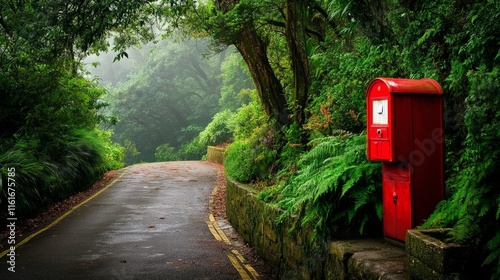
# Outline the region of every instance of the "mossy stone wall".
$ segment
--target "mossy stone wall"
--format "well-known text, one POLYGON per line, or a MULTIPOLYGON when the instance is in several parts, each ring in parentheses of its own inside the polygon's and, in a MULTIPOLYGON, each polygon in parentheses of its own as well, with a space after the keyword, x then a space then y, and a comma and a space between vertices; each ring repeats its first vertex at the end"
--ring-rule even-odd
POLYGON ((276 224, 274 222, 280 213, 280 209, 274 208, 259 200, 254 195, 258 192, 250 186, 237 183, 228 178, 226 189, 226 212, 229 221, 244 240, 253 246, 262 257, 266 259, 283 279, 323 279, 322 267, 327 254, 326 247, 308 243, 312 233, 311 229, 300 229, 293 232, 289 232, 291 225, 286 223, 276 224))
POLYGON ((208 146, 207 151, 207 161, 216 163, 223 164, 224 157, 225 153, 225 148, 218 147, 212 146, 208 146))

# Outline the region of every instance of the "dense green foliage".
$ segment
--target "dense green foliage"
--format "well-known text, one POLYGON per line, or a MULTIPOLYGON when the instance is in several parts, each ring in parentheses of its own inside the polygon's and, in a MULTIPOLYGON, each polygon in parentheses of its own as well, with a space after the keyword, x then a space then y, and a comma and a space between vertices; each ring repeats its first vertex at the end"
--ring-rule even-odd
POLYGON ((123 148, 128 162, 201 158, 206 145, 215 145, 232 140, 225 162, 228 175, 242 181, 270 185, 259 197, 285 209, 287 215, 298 214, 301 222, 313 224, 322 237, 372 233, 380 226, 380 182, 378 165, 364 160, 365 89, 374 77, 433 78, 441 84, 445 93, 446 182, 447 197, 423 226, 430 227, 453 227, 451 239, 478 247, 484 261, 483 273, 495 278, 500 277, 500 199, 496 173, 499 168, 500 118, 499 73, 500 1, 404 0, 318 0, 108 1, 4 1, 0 4, 0 125, 0 159, 4 176, 8 166, 19 167, 19 183, 24 197, 20 203, 27 213, 78 188, 91 181, 104 170, 120 166, 123 148), (105 35, 115 34, 114 48, 118 58, 128 57, 127 45, 154 38, 153 34, 164 27, 168 36, 178 27, 194 38, 185 46, 165 39, 150 53, 141 51, 147 66, 125 69, 129 78, 112 80, 110 117, 102 117, 104 92, 79 74, 78 58, 110 46, 105 35), (95 125, 106 119, 117 122, 114 138, 125 147, 121 148, 108 141, 112 134, 97 129, 95 125), (204 52, 207 41, 201 37, 211 38, 210 49, 222 53, 204 60, 191 51, 199 46, 204 52), (233 45, 242 57, 223 51, 233 45), (249 76, 253 81, 257 98, 252 93, 249 76))
POLYGON ((274 162, 276 158, 276 145, 275 132, 270 124, 268 116, 262 113, 262 107, 259 101, 254 97, 253 101, 239 108, 237 112, 233 117, 229 125, 234 136, 234 142, 228 147, 224 163, 227 175, 241 182, 247 183, 252 181, 269 179, 273 173, 274 162))
POLYGON ((230 142, 232 140, 232 136, 231 121, 234 115, 229 108, 214 115, 212 120, 206 127, 198 136, 196 140, 198 144, 204 147, 222 144, 230 142))
POLYGON ((275 187, 267 189, 259 193, 259 197, 267 201, 277 201, 276 205, 285 210, 280 219, 288 217, 296 213, 303 215, 302 223, 312 223, 316 233, 322 236, 348 236, 368 234, 377 234, 380 230, 380 222, 382 211, 380 187, 381 175, 381 164, 367 161, 365 154, 366 136, 341 133, 339 136, 315 139, 312 143, 313 147, 309 152, 302 157, 298 163, 299 171, 294 174, 287 180, 275 187))
MULTIPOLYGON (((7 177, 9 170, 15 169, 16 195, 16 218, 22 218, 34 214, 48 206, 52 202, 57 201, 88 187, 107 170, 121 167, 123 158, 121 148, 110 141, 111 133, 97 129, 98 124, 105 119, 98 112, 105 105, 100 98, 105 93, 96 84, 85 79, 78 71, 79 65, 73 56, 76 52, 76 45, 87 48, 91 42, 86 40, 86 36, 95 31, 91 28, 76 34, 70 32, 83 22, 60 22, 58 17, 69 11, 60 5, 28 1, 19 2, 1 1, 0 8, 0 170, 2 180, 2 189, 1 200, 6 202, 7 190, 7 177)), ((91 10, 82 9, 81 16, 91 10)), ((4 216, 7 212, 2 212, 0 216, 4 216)))
POLYGON ((158 146, 167 144, 177 151, 183 143, 187 143, 199 133, 217 110, 220 82, 217 76, 220 68, 217 64, 220 58, 215 56, 211 61, 202 58, 202 52, 206 49, 204 43, 199 40, 186 41, 178 43, 164 40, 150 50, 146 49, 142 55, 145 61, 138 64, 131 72, 128 79, 112 88, 105 99, 110 103, 109 114, 117 117, 118 121, 114 129, 116 142, 124 144, 126 139, 134 144, 138 152, 135 156, 127 156, 126 163, 130 164, 144 161, 155 161, 155 151, 158 146))
MULTIPOLYGON (((0 141, 0 160, 3 185, 6 186, 8 168, 16 168, 18 217, 29 215, 47 206, 51 202, 60 200, 89 186, 107 170, 122 167, 122 149, 110 141, 111 134, 95 127, 102 120, 97 112, 103 105, 99 98, 104 92, 94 84, 76 75, 60 69, 60 64, 41 64, 31 60, 33 65, 18 65, 14 68, 4 68, 0 75, 2 96, 1 107, 2 116, 0 120, 3 129, 0 141), (18 75, 22 75, 23 79, 17 79, 18 75)), ((2 58, 2 65, 7 66, 14 58, 5 52, 2 58)), ((4 199, 7 194, 3 192, 4 199)))

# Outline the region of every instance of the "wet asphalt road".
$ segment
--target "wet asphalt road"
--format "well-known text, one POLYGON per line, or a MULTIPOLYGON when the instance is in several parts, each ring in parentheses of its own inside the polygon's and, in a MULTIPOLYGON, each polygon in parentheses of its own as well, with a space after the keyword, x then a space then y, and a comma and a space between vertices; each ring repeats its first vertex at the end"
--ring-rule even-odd
POLYGON ((227 248, 225 244, 216 240, 207 227, 209 197, 216 180, 217 169, 203 162, 168 162, 137 165, 125 168, 122 176, 115 184, 98 196, 75 210, 61 221, 16 249, 16 262, 15 273, 9 272, 6 256, 0 258, 0 279, 195 279, 241 279, 237 271, 232 265, 226 254, 227 248))

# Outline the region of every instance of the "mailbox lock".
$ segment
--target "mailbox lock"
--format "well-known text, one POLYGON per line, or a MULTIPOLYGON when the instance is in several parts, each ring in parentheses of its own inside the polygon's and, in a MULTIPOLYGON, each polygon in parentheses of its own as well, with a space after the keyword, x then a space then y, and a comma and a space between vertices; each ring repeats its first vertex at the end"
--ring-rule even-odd
POLYGON ((397 193, 395 192, 393 192, 393 201, 395 205, 397 201, 397 193))
POLYGON ((382 136, 382 132, 381 129, 377 129, 376 133, 377 133, 380 138, 382 136))

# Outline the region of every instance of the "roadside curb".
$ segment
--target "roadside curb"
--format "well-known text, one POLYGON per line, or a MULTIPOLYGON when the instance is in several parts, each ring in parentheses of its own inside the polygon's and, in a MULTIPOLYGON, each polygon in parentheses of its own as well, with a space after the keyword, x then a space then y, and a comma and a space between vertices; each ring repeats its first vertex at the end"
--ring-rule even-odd
POLYGON ((218 222, 213 215, 214 207, 214 202, 213 198, 215 194, 218 190, 218 186, 215 186, 210 196, 209 205, 209 221, 207 221, 207 225, 212 234, 217 241, 223 242, 231 248, 227 253, 228 258, 239 273, 243 280, 255 280, 259 278, 259 275, 252 266, 248 264, 242 255, 235 249, 233 249, 235 246, 230 240, 228 236, 220 226, 218 222))

